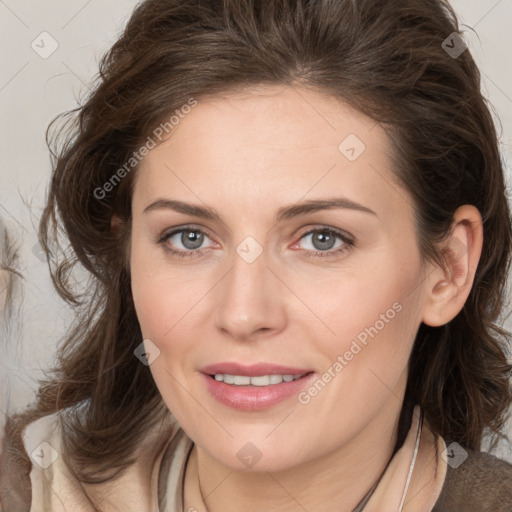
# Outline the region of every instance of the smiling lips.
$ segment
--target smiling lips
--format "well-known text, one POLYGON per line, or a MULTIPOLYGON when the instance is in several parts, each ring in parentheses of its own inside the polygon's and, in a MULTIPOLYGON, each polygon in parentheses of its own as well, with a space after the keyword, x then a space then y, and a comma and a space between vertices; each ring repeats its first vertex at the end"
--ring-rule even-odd
POLYGON ((227 362, 206 366, 200 370, 208 390, 212 396, 225 405, 239 410, 252 411, 266 409, 283 401, 297 393, 311 381, 315 373, 309 369, 303 369, 265 363, 261 363, 253 365, 243 365, 239 363, 231 363, 227 362))
POLYGON ((210 375, 223 374, 242 376, 248 376, 252 377, 268 375, 288 375, 295 376, 305 374, 314 371, 311 369, 297 368, 269 363, 259 363, 250 365, 246 365, 235 362, 225 362, 206 366, 200 370, 202 373, 210 375))

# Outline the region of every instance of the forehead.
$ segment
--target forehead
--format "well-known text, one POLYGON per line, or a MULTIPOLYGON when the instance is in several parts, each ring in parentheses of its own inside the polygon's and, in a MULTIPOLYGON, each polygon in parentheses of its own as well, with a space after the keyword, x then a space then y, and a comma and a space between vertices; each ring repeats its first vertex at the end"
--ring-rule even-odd
POLYGON ((404 208, 405 191, 399 189, 392 172, 391 145, 386 131, 377 123, 348 105, 326 94, 309 89, 284 86, 261 86, 261 87, 198 99, 197 105, 181 120, 168 139, 149 152, 142 162, 138 172, 134 201, 134 211, 143 208, 143 202, 165 193, 187 197, 192 201, 202 197, 225 207, 240 205, 246 208, 274 207, 276 202, 286 204, 304 198, 315 198, 328 195, 344 195, 355 201, 373 203, 372 208, 391 212, 395 208, 404 208), (226 205, 226 193, 230 199, 230 205, 226 205))
MULTIPOLYGON (((314 149, 330 149, 334 157, 340 156, 339 144, 350 134, 353 140, 359 139, 359 151, 365 145, 370 152, 388 151, 388 142, 386 134, 376 122, 354 109, 348 104, 316 90, 273 85, 249 88, 220 95, 202 97, 191 111, 181 119, 168 141, 178 151, 177 144, 186 151, 196 141, 200 144, 201 156, 219 156, 218 142, 223 142, 223 157, 235 157, 237 148, 244 151, 242 155, 251 150, 277 154, 285 152, 287 160, 296 154, 299 161, 303 153, 314 156, 314 149)), ((255 165, 260 160, 252 158, 255 165)))

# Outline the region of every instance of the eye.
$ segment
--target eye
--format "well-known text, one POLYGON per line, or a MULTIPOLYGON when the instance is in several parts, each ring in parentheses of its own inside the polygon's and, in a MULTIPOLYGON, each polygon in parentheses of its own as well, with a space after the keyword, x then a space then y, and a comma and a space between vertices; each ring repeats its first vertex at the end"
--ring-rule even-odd
POLYGON ((206 239, 209 239, 205 232, 200 229, 188 226, 178 229, 176 229, 162 236, 158 241, 158 243, 162 244, 166 251, 178 257, 188 257, 201 255, 208 248, 200 248, 206 239))
MULTIPOLYGON (((327 227, 323 227, 311 230, 301 236, 300 240, 309 240, 304 249, 305 256, 310 257, 333 257, 338 256, 352 248, 354 244, 350 237, 333 228, 327 227)), ((210 239, 206 233, 201 229, 190 226, 186 226, 172 231, 163 235, 157 242, 163 246, 165 251, 176 257, 199 257, 211 247, 205 247, 201 248, 206 239, 210 239)), ((300 241, 291 246, 296 249, 300 241)))
MULTIPOLYGON (((311 230, 301 236, 300 240, 307 240, 305 251, 305 255, 308 257, 332 257, 337 256, 353 247, 354 243, 348 236, 333 228, 323 227, 311 230)), ((298 243, 291 247, 296 248, 298 243)))

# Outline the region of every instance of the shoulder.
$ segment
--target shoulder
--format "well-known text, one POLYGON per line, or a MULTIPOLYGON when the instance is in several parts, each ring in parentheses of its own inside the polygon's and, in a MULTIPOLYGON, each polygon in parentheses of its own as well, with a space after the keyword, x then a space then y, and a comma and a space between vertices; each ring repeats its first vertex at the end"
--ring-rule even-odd
POLYGON ((47 416, 34 421, 23 427, 19 427, 19 422, 9 418, 7 422, 3 445, 1 460, 2 508, 3 512, 12 511, 28 512, 31 508, 32 497, 40 482, 34 482, 33 477, 34 473, 33 466, 39 461, 43 467, 54 455, 51 446, 59 444, 55 442, 55 418, 47 416))
MULTIPOLYGON (((64 457, 62 446, 62 429, 59 414, 56 413, 39 418, 24 427, 16 450, 2 462, 3 468, 8 469, 9 474, 1 486, 8 488, 17 499, 16 503, 5 500, 4 508, 0 508, 1 512, 59 512, 69 510, 76 512, 87 512, 97 510, 90 498, 89 487, 75 478, 64 457)), ((118 478, 94 486, 94 498, 101 497, 105 502, 136 501, 142 500, 142 494, 147 487, 147 478, 138 476, 146 473, 147 468, 151 474, 154 468, 149 467, 154 461, 155 454, 161 449, 162 445, 172 440, 179 429, 173 428, 169 438, 169 428, 156 428, 145 437, 141 445, 141 455, 131 467, 118 478)))
POLYGON ((57 512, 64 511, 69 504, 73 504, 73 510, 82 512, 94 510, 82 489, 81 485, 73 477, 64 460, 62 448, 61 426, 58 413, 54 413, 40 418, 30 423, 23 429, 22 436, 23 448, 29 463, 29 479, 22 484, 30 486, 30 492, 25 491, 30 497, 30 507, 25 510, 32 512, 42 512, 48 510, 57 512))
POLYGON ((19 426, 19 422, 11 417, 6 417, 5 428, 2 436, 0 454, 0 512, 7 512, 13 511, 20 512, 25 512, 29 510, 31 498, 30 471, 31 467, 31 463, 26 455, 22 439, 22 432, 19 426))
POLYGON ((452 464, 448 458, 447 471, 444 484, 438 500, 432 512, 512 512, 512 465, 496 456, 483 452, 460 448, 461 452, 459 459, 452 464))

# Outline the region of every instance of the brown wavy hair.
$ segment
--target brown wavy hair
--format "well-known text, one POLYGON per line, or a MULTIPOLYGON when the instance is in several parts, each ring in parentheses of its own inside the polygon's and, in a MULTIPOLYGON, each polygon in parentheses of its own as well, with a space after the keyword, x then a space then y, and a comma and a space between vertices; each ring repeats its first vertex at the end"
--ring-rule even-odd
POLYGON ((346 102, 385 127, 392 143, 397 178, 414 199, 419 246, 425 261, 445 262, 440 246, 449 234, 455 209, 467 203, 476 206, 483 217, 484 245, 473 286, 463 310, 449 323, 441 327, 420 326, 410 359, 409 377, 398 431, 404 433, 411 404, 419 404, 434 432, 469 448, 480 449, 482 435, 487 432, 500 437, 512 395, 509 378, 512 368, 507 362, 509 333, 499 326, 511 256, 512 232, 497 134, 488 105, 480 90, 480 73, 468 49, 455 59, 443 49, 443 41, 460 29, 453 9, 442 0, 389 0, 384 3, 367 0, 145 0, 136 7, 121 36, 101 60, 98 78, 85 104, 61 117, 66 122, 50 137, 52 122, 47 133, 53 164, 51 183, 40 226, 41 245, 46 250, 56 290, 76 309, 77 320, 59 348, 57 364, 49 378, 42 382, 34 406, 10 421, 10 434, 14 440, 26 423, 49 413, 62 411, 64 453, 83 482, 101 482, 117 476, 134 461, 134 448, 148 428, 168 414, 149 370, 132 353, 143 340, 132 300, 127 250, 130 239, 130 205, 136 166, 98 199, 98 192, 135 153, 164 119, 191 99, 256 85, 275 84, 312 88, 346 102), (77 286, 74 269, 82 267, 91 275, 86 291, 77 286), (112 228, 113 215, 122 221, 112 228))

